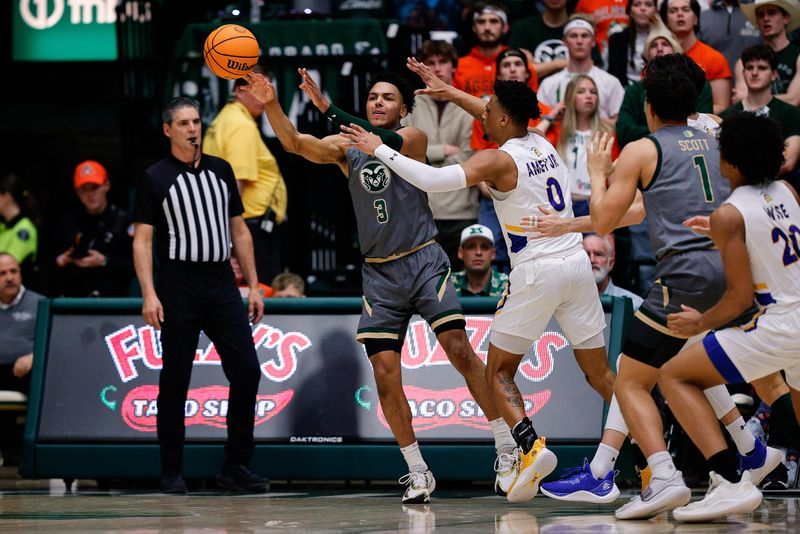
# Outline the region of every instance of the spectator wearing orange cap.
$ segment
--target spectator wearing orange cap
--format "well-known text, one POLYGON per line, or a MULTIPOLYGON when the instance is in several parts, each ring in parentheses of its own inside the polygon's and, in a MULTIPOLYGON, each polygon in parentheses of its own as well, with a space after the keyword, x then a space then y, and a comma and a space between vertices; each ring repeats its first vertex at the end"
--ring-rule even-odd
POLYGON ((63 296, 82 297, 108 297, 128 295, 133 273, 132 252, 132 219, 128 213, 108 201, 110 182, 105 168, 99 162, 88 160, 77 165, 74 174, 74 188, 81 205, 68 213, 57 229, 57 245, 62 252, 55 258, 58 274, 59 291, 63 296))

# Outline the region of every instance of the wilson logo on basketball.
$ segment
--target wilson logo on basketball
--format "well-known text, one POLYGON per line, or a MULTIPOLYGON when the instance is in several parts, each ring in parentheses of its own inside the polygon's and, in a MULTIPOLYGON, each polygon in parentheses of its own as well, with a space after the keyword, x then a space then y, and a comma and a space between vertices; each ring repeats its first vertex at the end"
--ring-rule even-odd
POLYGON ((227 68, 229 69, 236 70, 244 72, 249 72, 253 68, 253 64, 249 64, 236 61, 232 59, 227 59, 227 68))

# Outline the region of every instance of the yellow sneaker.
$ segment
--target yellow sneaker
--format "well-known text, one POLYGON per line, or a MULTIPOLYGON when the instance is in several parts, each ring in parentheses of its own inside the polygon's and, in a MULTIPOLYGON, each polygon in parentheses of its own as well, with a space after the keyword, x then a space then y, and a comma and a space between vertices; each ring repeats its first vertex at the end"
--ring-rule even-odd
POLYGON ((541 436, 534 443, 530 451, 524 455, 520 450, 519 468, 517 476, 507 491, 507 500, 512 503, 525 502, 534 498, 539 488, 539 484, 544 478, 555 470, 557 463, 557 456, 546 447, 545 437, 541 436))

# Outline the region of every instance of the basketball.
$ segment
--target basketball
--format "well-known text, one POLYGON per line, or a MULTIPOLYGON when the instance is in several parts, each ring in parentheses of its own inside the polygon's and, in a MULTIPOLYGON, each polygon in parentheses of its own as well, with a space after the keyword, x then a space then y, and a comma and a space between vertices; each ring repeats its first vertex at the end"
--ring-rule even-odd
POLYGON ((216 75, 225 79, 233 79, 240 78, 252 70, 258 61, 259 53, 259 44, 251 32, 242 26, 234 24, 228 24, 220 27, 210 33, 205 42, 203 52, 203 57, 206 65, 216 75))

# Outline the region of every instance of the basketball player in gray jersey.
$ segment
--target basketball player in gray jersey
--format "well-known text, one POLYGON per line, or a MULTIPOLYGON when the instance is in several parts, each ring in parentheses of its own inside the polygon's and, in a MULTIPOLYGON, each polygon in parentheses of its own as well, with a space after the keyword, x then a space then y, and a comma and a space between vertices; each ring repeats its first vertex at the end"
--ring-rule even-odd
MULTIPOLYGON (((657 69, 645 78, 646 114, 651 135, 627 146, 612 169, 610 153, 613 138, 596 136, 589 148, 589 166, 593 189, 590 205, 592 224, 598 233, 607 233, 617 227, 640 189, 648 216, 651 240, 657 261, 657 280, 634 318, 624 346, 615 387, 615 394, 631 434, 647 458, 652 477, 643 492, 615 512, 618 519, 644 519, 686 504, 691 495, 664 444, 660 416, 650 393, 657 380, 659 368, 676 355, 688 338, 668 329, 665 318, 668 314, 681 311, 684 306, 706 310, 724 294, 726 284, 719 254, 708 237, 695 234, 682 222, 695 215, 708 215, 726 199, 730 192, 719 171, 719 155, 714 137, 687 126, 687 118, 694 110, 697 91, 689 77, 680 69, 657 69)), ((767 448, 746 432, 738 432, 732 435, 740 449, 751 450, 751 455, 742 457, 742 469, 750 469, 759 466, 765 471, 776 458, 767 458, 767 448), (737 443, 741 439, 751 443, 737 443)), ((668 56, 653 61, 670 61, 668 56)), ((738 418, 729 427, 740 423, 738 418)))
MULTIPOLYGON (((364 256, 363 275, 363 308, 356 338, 364 344, 372 365, 383 412, 407 462, 410 473, 399 480, 407 485, 402 503, 428 503, 436 482, 422 456, 413 430, 411 412, 402 385, 400 353, 410 318, 416 311, 427 321, 452 364, 464 377, 471 393, 489 420, 498 450, 496 491, 504 492, 516 478, 515 441, 495 406, 484 377, 485 365, 475 354, 466 336, 464 315, 450 279, 449 261, 442 248, 434 241, 437 231, 425 193, 398 177, 378 159, 358 150, 340 134, 320 139, 297 131, 280 107, 273 87, 265 77, 251 73, 247 88, 265 107, 266 114, 284 149, 316 163, 336 163, 346 177, 356 216, 361 250, 364 256)), ((373 79, 366 103, 368 122, 360 121, 387 138, 393 138, 402 154, 419 161, 425 161, 427 137, 420 129, 399 127, 400 121, 413 107, 414 91, 404 79, 394 73, 385 73, 373 79)), ((305 69, 300 69, 303 89, 315 105, 333 119, 343 113, 329 103, 305 69)))

